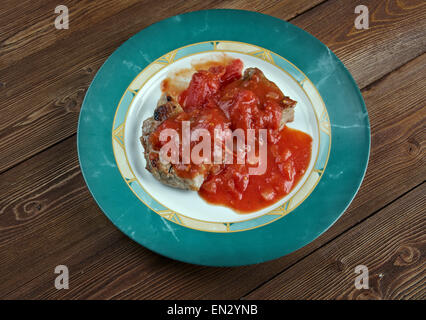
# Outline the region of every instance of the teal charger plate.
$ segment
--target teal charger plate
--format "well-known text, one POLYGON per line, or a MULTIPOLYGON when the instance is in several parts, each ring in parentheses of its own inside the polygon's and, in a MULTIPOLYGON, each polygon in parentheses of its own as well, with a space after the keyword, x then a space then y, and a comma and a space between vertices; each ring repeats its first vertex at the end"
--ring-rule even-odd
POLYGON ((350 74, 334 54, 317 39, 300 29, 284 21, 254 12, 234 10, 207 10, 184 14, 166 19, 143 30, 128 40, 113 53, 99 70, 85 97, 80 115, 77 140, 80 164, 83 175, 91 193, 104 213, 121 231, 142 245, 158 253, 177 260, 197 264, 213 266, 237 266, 264 262, 287 254, 309 243, 330 227, 342 214, 355 196, 365 174, 370 150, 370 130, 367 110, 358 88, 350 74), (302 75, 297 81, 303 83, 304 75, 317 90, 326 107, 330 136, 329 149, 318 180, 308 196, 291 211, 262 223, 256 222, 255 227, 239 227, 233 230, 238 224, 225 224, 224 232, 189 227, 173 214, 161 215, 161 209, 152 208, 152 204, 142 200, 130 185, 135 182, 124 175, 116 156, 118 151, 113 146, 117 134, 116 114, 129 90, 137 92, 130 87, 135 79, 154 62, 162 61, 167 54, 200 43, 214 46, 221 42, 243 43, 266 49, 272 58, 272 62, 278 64, 278 56, 291 64, 287 71, 295 76, 302 75))

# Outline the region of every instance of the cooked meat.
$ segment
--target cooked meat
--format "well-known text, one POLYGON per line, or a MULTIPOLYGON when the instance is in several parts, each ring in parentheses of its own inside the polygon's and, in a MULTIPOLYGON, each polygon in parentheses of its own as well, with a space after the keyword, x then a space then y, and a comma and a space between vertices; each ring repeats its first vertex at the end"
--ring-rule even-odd
MULTIPOLYGON (((283 101, 284 107, 280 123, 280 129, 282 129, 285 124, 294 120, 294 108, 297 102, 293 100, 286 96, 285 95, 283 101)), ((265 82, 268 86, 276 88, 276 84, 266 78, 261 70, 257 68, 247 68, 244 73, 243 80, 249 80, 256 75, 259 79, 259 81, 265 82)))
MULTIPOLYGON (((214 170, 217 166, 208 167, 208 168, 200 166, 202 173, 197 174, 192 178, 183 178, 178 175, 173 164, 160 162, 159 151, 155 150, 150 140, 150 136, 163 121, 183 112, 183 110, 179 103, 170 96, 164 93, 161 97, 154 112, 153 116, 144 121, 142 127, 142 135, 140 140, 144 148, 144 154, 146 161, 146 169, 159 181, 172 187, 189 190, 199 190, 204 181, 207 177, 210 170, 214 170)), ((265 77, 262 71, 256 68, 248 68, 244 73, 243 80, 249 80, 256 76, 256 81, 262 81, 267 87, 271 88, 271 94, 275 95, 275 99, 283 97, 282 103, 283 109, 280 125, 280 129, 288 122, 293 121, 294 115, 294 107, 296 102, 288 97, 284 96, 276 85, 265 77)))
POLYGON ((291 107, 283 109, 282 114, 280 125, 280 129, 282 129, 286 123, 291 122, 294 120, 294 106, 291 107))
POLYGON ((159 158, 159 152, 153 148, 149 140, 150 134, 155 131, 158 126, 166 119, 183 111, 182 107, 168 95, 164 94, 160 99, 154 112, 154 116, 147 119, 143 122, 142 129, 142 135, 140 139, 145 151, 144 154, 146 161, 146 169, 159 181, 175 188, 191 190, 199 190, 205 178, 202 174, 198 175, 191 179, 180 178, 176 173, 171 163, 163 164, 159 158))

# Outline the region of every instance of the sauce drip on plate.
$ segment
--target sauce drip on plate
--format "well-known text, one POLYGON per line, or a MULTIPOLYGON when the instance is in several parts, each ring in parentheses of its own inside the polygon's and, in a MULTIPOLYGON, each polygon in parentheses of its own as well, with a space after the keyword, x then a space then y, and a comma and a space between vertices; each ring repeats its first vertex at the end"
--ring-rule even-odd
MULTIPOLYGON (((177 174, 182 177, 192 177, 201 172, 207 172, 208 175, 198 192, 201 197, 211 204, 223 205, 242 213, 254 212, 274 204, 288 194, 300 180, 308 168, 312 150, 312 138, 306 133, 281 125, 282 113, 286 108, 293 107, 296 102, 285 96, 277 86, 266 78, 260 70, 254 68, 242 75, 243 63, 238 59, 226 59, 226 63, 204 63, 193 75, 188 87, 178 94, 178 101, 185 111, 164 121, 150 137, 151 141, 157 149, 166 143, 159 140, 161 129, 172 128, 182 135, 181 123, 185 120, 190 122, 191 131, 197 128, 207 129, 213 138, 215 128, 236 130, 259 129, 267 129, 267 150, 266 171, 259 175, 248 174, 250 167, 257 166, 249 161, 239 165, 236 160, 231 164, 177 164, 173 165, 177 174)), ((166 79, 163 83, 163 89, 170 86, 172 79, 166 79)), ((190 142, 192 147, 198 142, 190 142)))

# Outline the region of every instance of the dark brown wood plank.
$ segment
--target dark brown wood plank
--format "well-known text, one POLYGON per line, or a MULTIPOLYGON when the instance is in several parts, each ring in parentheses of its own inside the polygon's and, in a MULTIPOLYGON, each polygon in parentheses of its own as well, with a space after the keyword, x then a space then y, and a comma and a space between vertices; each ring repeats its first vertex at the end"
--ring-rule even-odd
MULTIPOLYGON (((5 5, 0 12, 0 21, 2 21, 2 33, 0 37, 0 69, 1 69, 39 51, 48 47, 73 34, 80 34, 86 30, 117 14, 123 10, 136 10, 140 17, 135 21, 123 20, 121 24, 135 24, 139 30, 161 19, 181 13, 209 8, 223 8, 244 9, 264 12, 272 15, 277 14, 283 19, 289 19, 326 0, 302 1, 295 1, 288 0, 277 2, 273 0, 260 1, 254 0, 206 1, 164 0, 160 2, 156 1, 124 0, 120 1, 98 0, 65 0, 59 3, 68 7, 70 27, 68 30, 55 30, 53 23, 56 15, 54 11, 59 2, 49 0, 38 3, 33 1, 13 2, 5 5)), ((124 34, 115 41, 117 45, 130 36, 124 34)), ((99 34, 93 34, 89 37, 99 37, 99 34)), ((102 26, 98 26, 97 30, 102 31, 102 26)))
MULTIPOLYGON (((377 209, 377 204, 383 205, 415 186, 426 179, 425 153, 426 143, 426 133, 424 126, 426 98, 423 93, 426 89, 426 82, 424 76, 426 69, 426 55, 424 54, 377 82, 365 88, 362 93, 368 109, 372 134, 371 141, 371 151, 367 173, 360 191, 352 203, 351 208, 371 212, 377 209), (377 192, 372 195, 367 193, 382 188, 387 192, 377 192), (394 185, 395 174, 399 178, 399 185, 394 185)), ((341 219, 344 224, 349 215, 345 215, 341 219)))
POLYGON ((423 33, 426 28, 426 22, 424 18, 426 13, 426 3, 422 0, 382 0, 365 2, 361 0, 350 1, 330 0, 303 15, 296 17, 292 22, 315 36, 329 47, 346 65, 361 88, 376 80, 424 52, 426 45, 426 38, 423 33), (357 30, 354 25, 355 15, 354 10, 357 5, 367 5, 369 12, 369 30, 357 30))
MULTIPOLYGON (((52 0, 42 2, 34 1, 28 1, 20 2, 14 1, 0 11, 0 21, 2 21, 2 32, 0 36, 0 69, 15 63, 23 58, 50 46, 59 40, 67 38, 72 34, 79 34, 89 27, 99 23, 103 20, 112 16, 138 2, 138 0, 126 0, 118 1, 98 0, 94 1, 88 0, 67 0, 59 2, 52 0), (54 22, 57 15, 54 10, 59 4, 67 6, 69 10, 69 29, 65 30, 56 30, 54 26, 54 22)), ((79 44, 75 42, 75 47, 79 44)))
POLYGON ((329 244, 321 248, 286 271, 245 297, 247 299, 426 299, 426 221, 424 217, 424 210, 426 206, 426 184, 422 184, 370 218, 364 221, 329 244), (369 272, 368 289, 357 289, 354 282, 357 275, 354 270, 359 264, 367 267, 369 272))
MULTIPOLYGON (((49 33, 23 29, 21 37, 3 40, 9 43, 5 48, 17 48, 14 50, 5 52, 3 58, 9 57, 13 64, 0 69, 0 109, 2 120, 0 127, 0 148, 5 152, 0 161, 0 172, 5 170, 75 133, 79 110, 86 90, 96 71, 107 57, 114 49, 131 35, 150 24, 171 15, 186 11, 207 8, 245 8, 269 13, 284 19, 288 19, 322 1, 288 1, 279 2, 211 1, 196 2, 186 1, 179 1, 170 6, 161 1, 150 2, 142 1, 124 9, 117 3, 114 15, 105 18, 99 17, 97 11, 91 16, 89 12, 86 20, 76 32, 70 31, 56 35, 59 31, 52 28, 53 36, 49 33), (13 62, 13 56, 19 57, 19 61, 13 62), (39 45, 31 46, 35 40, 39 45), (94 22, 89 25, 92 16, 94 22)), ((330 0, 295 18, 294 23, 310 32, 332 48, 347 66, 362 87, 417 56, 425 49, 425 38, 422 33, 426 22, 424 16, 426 6, 423 1, 374 0, 369 2, 371 17, 370 30, 358 31, 353 29, 355 5, 362 2, 349 0, 341 1, 330 0)), ((43 26, 48 22, 47 16, 36 21, 43 26)))
POLYGON ((172 298, 181 299, 201 298, 205 299, 238 298, 293 264, 399 196, 422 182, 426 176, 424 163, 425 135, 423 128, 425 98, 423 94, 426 85, 423 77, 426 59, 424 54, 363 91, 372 124, 372 151, 369 168, 364 182, 357 197, 346 213, 334 226, 314 242, 290 255, 274 261, 258 265, 239 268, 211 268, 194 266, 169 260, 152 253, 123 236, 100 211, 85 186, 79 170, 74 136, 22 163, 1 175, 0 190, 0 298, 172 298), (59 264, 69 265, 71 272, 71 290, 59 291, 53 288, 54 267, 59 264))

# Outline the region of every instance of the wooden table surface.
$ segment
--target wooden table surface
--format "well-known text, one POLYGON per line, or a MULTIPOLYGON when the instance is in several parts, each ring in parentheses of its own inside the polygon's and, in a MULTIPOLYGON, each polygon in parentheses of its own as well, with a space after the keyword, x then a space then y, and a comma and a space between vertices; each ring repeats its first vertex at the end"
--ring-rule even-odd
POLYGON ((56 1, 4 0, 0 9, 0 149, 0 299, 11 299, 306 299, 426 299, 425 270, 425 181, 426 173, 425 159, 426 25, 426 2, 422 0, 320 0, 246 1, 242 0, 206 1, 68 0, 56 1), (326 232, 312 243, 289 255, 267 263, 239 268, 213 268, 185 264, 157 255, 132 241, 115 228, 98 207, 86 187, 79 166, 76 147, 76 131, 79 112, 86 90, 100 66, 117 47, 135 33, 153 23, 175 14, 210 8, 232 8, 259 11, 291 22, 312 34, 328 46, 343 62, 355 78, 367 105, 371 124, 372 144, 369 166, 360 191, 344 215, 326 232), (58 30, 54 28, 55 6, 65 4, 70 11, 69 30, 58 30), (57 290, 54 286, 56 265, 67 265, 70 271, 70 286, 68 290, 57 290), (367 5, 369 12, 369 30, 358 30, 354 27, 355 7, 359 4, 367 5), (361 264, 369 268, 369 289, 355 289, 355 266, 361 264))

